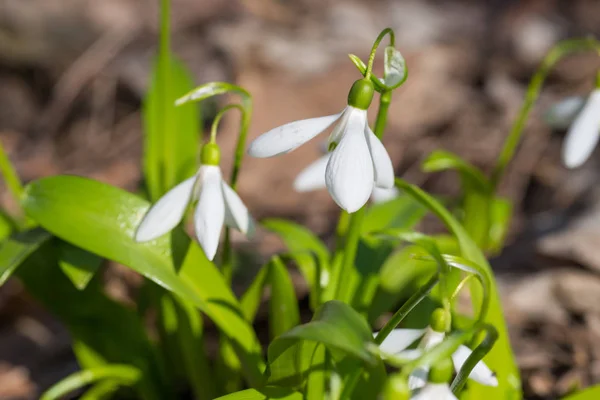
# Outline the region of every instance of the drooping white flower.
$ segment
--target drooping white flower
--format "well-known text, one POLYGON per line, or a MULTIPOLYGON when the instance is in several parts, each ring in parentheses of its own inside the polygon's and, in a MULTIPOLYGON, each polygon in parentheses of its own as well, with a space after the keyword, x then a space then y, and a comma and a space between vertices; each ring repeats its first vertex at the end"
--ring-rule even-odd
MULTIPOLYGON (((322 189, 327 187, 325 177, 327 165, 331 156, 330 154, 326 154, 312 163, 297 175, 293 185, 295 190, 299 192, 307 192, 322 189)), ((390 188, 382 188, 374 185, 370 198, 375 203, 381 203, 395 199, 399 195, 399 191, 394 185, 390 188)))
POLYGON ((574 121, 567 133, 563 147, 562 155, 563 161, 568 168, 576 168, 583 164, 590 156, 597 144, 600 137, 600 87, 591 93, 584 106, 574 121))
POLYGON ((196 236, 205 254, 209 260, 213 260, 216 253, 223 224, 238 230, 247 235, 252 234, 254 223, 246 207, 235 191, 222 179, 221 171, 218 165, 202 165, 195 176, 182 182, 169 191, 150 208, 137 229, 135 236, 136 241, 143 242, 155 239, 172 230, 182 219, 189 204, 197 201, 193 218, 196 236))
POLYGON ((331 155, 325 164, 325 184, 335 202, 343 209, 351 213, 361 208, 367 201, 375 186, 383 188, 392 188, 394 183, 394 173, 392 163, 384 146, 368 126, 366 111, 371 101, 374 90, 369 80, 360 80, 355 83, 350 91, 348 105, 340 114, 292 122, 276 128, 260 136, 251 143, 248 152, 251 156, 263 158, 290 152, 318 135, 335 122, 338 121, 329 138, 328 148, 332 149, 331 155))
MULTIPOLYGON (((425 351, 437 345, 443 341, 445 337, 445 333, 436 331, 430 327, 423 329, 394 329, 384 340, 380 345, 382 353, 396 355, 402 358, 410 359, 414 359, 418 357, 425 351), (406 349, 419 338, 422 338, 416 349, 410 350, 406 349)), ((479 361, 470 373, 469 378, 481 384, 489 386, 497 386, 498 382, 495 375, 483 361, 479 361)), ((429 367, 419 367, 414 370, 409 378, 409 387, 411 390, 424 387, 426 384, 429 371, 429 367)), ((472 351, 472 350, 461 344, 451 357, 456 371, 460 370, 472 351)))
POLYGON ((417 391, 411 396, 411 400, 457 400, 447 383, 434 383, 428 382, 421 389, 417 391))

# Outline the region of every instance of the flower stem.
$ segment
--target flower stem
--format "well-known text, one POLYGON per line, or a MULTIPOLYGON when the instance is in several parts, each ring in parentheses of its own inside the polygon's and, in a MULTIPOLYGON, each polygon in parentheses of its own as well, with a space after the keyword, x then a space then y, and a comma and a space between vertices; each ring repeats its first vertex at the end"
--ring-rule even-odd
MULTIPOLYGON (((160 24, 159 43, 158 66, 159 76, 157 76, 157 80, 159 99, 165 102, 168 101, 171 88, 171 65, 170 42, 170 0, 161 0, 160 5, 160 24)), ((171 186, 175 184, 177 178, 175 164, 173 161, 174 153, 174 140, 169 139, 170 122, 170 118, 160 118, 161 124, 159 128, 161 144, 163 151, 164 161, 161 192, 166 192, 171 186)), ((172 104, 163 103, 163 106, 173 108, 172 104)))
MULTIPOLYGON (((338 270, 338 274, 333 281, 335 285, 334 298, 349 303, 352 301, 353 289, 350 278, 351 278, 359 242, 361 228, 367 206, 365 205, 356 212, 350 215, 348 223, 346 218, 341 216, 338 225, 338 230, 345 228, 339 224, 347 224, 346 237, 344 243, 344 250, 342 258, 342 264, 338 270)), ((382 138, 387 120, 387 115, 392 95, 391 91, 385 91, 380 96, 378 112, 376 120, 374 133, 378 138, 382 138)), ((380 42, 386 30, 385 29, 378 39, 380 42)))
POLYGON ((519 143, 529 115, 540 93, 545 80, 553 66, 560 60, 571 53, 595 50, 600 53, 600 42, 592 38, 585 39, 565 40, 557 44, 546 56, 530 82, 526 94, 524 102, 505 142, 491 177, 491 184, 494 191, 503 175, 507 165, 513 157, 519 143))
POLYGON ((21 198, 23 191, 23 187, 21 182, 16 172, 5 151, 4 147, 0 141, 0 172, 2 175, 11 194, 16 202, 20 205, 21 198))
POLYGON ((371 50, 368 62, 366 71, 364 76, 367 80, 371 78, 374 61, 377 49, 385 36, 388 35, 390 36, 390 46, 395 46, 395 35, 394 31, 390 28, 386 28, 379 34, 374 43, 371 50))
POLYGON ((451 389, 454 394, 458 395, 464 386, 471 372, 477 364, 492 348, 498 338, 498 334, 495 328, 490 325, 484 325, 482 329, 486 332, 486 335, 482 342, 473 350, 457 374, 451 385, 451 389))
POLYGON ((392 317, 379 332, 375 338, 375 343, 381 344, 385 339, 402 321, 408 314, 411 311, 424 299, 439 281, 439 274, 435 274, 431 279, 417 290, 402 306, 392 317))

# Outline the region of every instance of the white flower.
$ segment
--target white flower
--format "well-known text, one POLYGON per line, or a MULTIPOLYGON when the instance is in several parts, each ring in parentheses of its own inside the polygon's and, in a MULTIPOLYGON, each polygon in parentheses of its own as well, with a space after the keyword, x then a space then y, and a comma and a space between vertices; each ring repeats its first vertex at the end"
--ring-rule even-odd
POLYGON ((220 168, 215 165, 202 165, 195 176, 180 183, 168 192, 151 207, 140 224, 135 235, 135 240, 139 242, 145 242, 161 236, 174 228, 182 219, 189 204, 197 200, 194 215, 195 234, 204 252, 209 260, 213 259, 216 253, 223 224, 227 225, 236 229, 247 235, 251 234, 254 227, 254 223, 246 207, 235 191, 222 179, 220 168))
POLYGON ((563 147, 562 157, 565 164, 568 168, 575 168, 583 164, 589 157, 597 144, 600 137, 600 89, 596 89, 590 95, 583 108, 574 121, 567 133, 563 147))
POLYGON ((413 395, 411 396, 411 400, 457 400, 447 383, 433 383, 429 382, 419 390, 413 395))
MULTIPOLYGON (((424 350, 425 351, 435 346, 443 341, 445 337, 445 333, 436 331, 429 327, 422 329, 394 329, 384 340, 379 347, 383 353, 397 355, 403 358, 414 359, 420 356, 424 350), (411 350, 406 350, 409 346, 422 336, 422 340, 419 343, 417 349, 411 350)), ((498 381, 494 374, 483 361, 479 361, 470 373, 469 378, 481 384, 489 386, 498 386, 498 381)), ((429 367, 421 367, 414 370, 409 379, 409 387, 411 390, 423 387, 427 384, 427 379, 429 371, 429 367)), ((458 372, 473 351, 466 346, 460 345, 451 357, 456 371, 458 372)))
POLYGON ((348 105, 340 114, 292 122, 274 129, 262 135, 251 143, 248 153, 255 157, 270 157, 289 152, 310 140, 339 120, 329 137, 329 145, 333 143, 335 147, 325 165, 325 183, 334 201, 343 209, 351 213, 357 211, 367 202, 375 186, 383 188, 392 188, 394 184, 394 173, 392 163, 385 148, 369 127, 367 121, 367 111, 348 105))
MULTIPOLYGON (((326 188, 325 174, 327 165, 331 156, 330 154, 326 154, 315 161, 308 166, 298 175, 294 181, 294 189, 299 192, 306 192, 326 188)), ((393 185, 392 188, 382 188, 374 186, 371 195, 371 200, 375 203, 382 203, 396 198, 399 194, 399 190, 393 185)))

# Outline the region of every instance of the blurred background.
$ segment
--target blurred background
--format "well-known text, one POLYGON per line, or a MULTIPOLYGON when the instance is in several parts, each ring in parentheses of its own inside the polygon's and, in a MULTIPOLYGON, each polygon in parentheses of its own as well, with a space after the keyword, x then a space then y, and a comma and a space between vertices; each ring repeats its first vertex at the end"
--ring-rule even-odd
MULTIPOLYGON (((374 37, 386 26, 392 27, 410 71, 407 83, 394 94, 384 141, 395 163, 396 173, 438 195, 457 195, 457 179, 452 173, 428 175, 420 170, 421 160, 438 147, 454 152, 489 172, 523 99, 527 83, 546 52, 558 39, 600 34, 600 1, 596 0, 357 0, 172 0, 173 49, 192 71, 197 84, 216 80, 236 82, 254 94, 254 113, 249 138, 288 121, 336 113, 344 107, 348 89, 359 74, 346 55, 353 52, 366 60, 374 37)), ((140 104, 146 89, 157 38, 158 0, 0 0, 0 138, 24 181, 59 173, 86 175, 133 191, 139 187, 142 140, 140 104)), ((501 186, 501 193, 515 201, 515 214, 507 247, 493 259, 528 399, 553 399, 577 387, 600 382, 600 155, 596 154, 581 168, 569 172, 560 163, 560 147, 565 132, 550 130, 541 118, 546 108, 565 96, 590 93, 600 58, 592 54, 569 57, 553 71, 527 128, 525 138, 501 186)), ((77 369, 66 330, 29 297, 14 278, 0 289, 0 399, 34 399, 51 384, 77 369)), ((245 159, 239 190, 255 217, 284 216, 307 225, 325 238, 331 238, 338 210, 325 191, 303 194, 293 193, 292 182, 297 173, 320 155, 321 144, 318 139, 290 154, 269 160, 245 159)), ((131 293, 141 278, 117 265, 104 270, 108 293, 115 298, 131 302, 131 293)), ((278 250, 281 244, 264 232, 249 243, 237 237, 236 246, 263 256, 278 250)), ((225 170, 236 139, 237 116, 228 117, 217 139, 223 147, 225 170)), ((4 207, 13 207, 4 188, 0 199, 4 207)), ((218 104, 203 108, 208 123, 218 104)), ((420 228, 429 232, 437 226, 426 219, 420 228)), ((298 278, 298 295, 307 293, 298 278)))

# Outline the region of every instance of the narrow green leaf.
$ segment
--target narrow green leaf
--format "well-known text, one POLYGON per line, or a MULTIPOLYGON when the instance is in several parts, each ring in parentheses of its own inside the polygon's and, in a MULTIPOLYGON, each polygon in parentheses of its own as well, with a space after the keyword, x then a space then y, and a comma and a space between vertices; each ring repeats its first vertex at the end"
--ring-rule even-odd
POLYGON ((508 199, 499 197, 495 197, 492 201, 490 215, 490 221, 488 245, 489 250, 495 253, 499 252, 502 248, 509 230, 512 213, 512 202, 508 199))
POLYGON ((199 86, 191 90, 184 95, 178 98, 175 103, 178 107, 191 102, 199 102, 208 98, 227 93, 237 93, 247 97, 251 97, 249 93, 239 86, 225 82, 210 82, 199 86))
MULTIPOLYGON (((301 383, 307 370, 311 367, 315 368, 312 361, 314 347, 309 347, 309 351, 303 351, 302 345, 303 341, 322 343, 331 351, 333 356, 341 357, 349 355, 365 362, 375 364, 376 359, 367 349, 367 343, 373 343, 373 337, 369 325, 359 314, 348 305, 342 302, 334 300, 322 305, 316 312, 311 322, 297 326, 272 341, 268 349, 268 357, 269 363, 268 374, 270 383, 297 386, 301 383)), ((316 368, 324 368, 323 365, 316 368)))
POLYGON ((424 217, 427 212, 426 208, 409 196, 401 195, 394 199, 386 202, 371 205, 368 209, 362 224, 361 231, 363 236, 373 232, 380 231, 387 229, 397 229, 410 230, 424 217))
POLYGON ((40 396, 40 400, 52 400, 59 399, 63 396, 75 390, 80 389, 92 383, 103 380, 111 380, 123 385, 129 386, 135 384, 140 377, 140 371, 134 367, 126 365, 110 365, 76 372, 54 385, 40 396))
MULTIPOLYGON (((510 344, 501 304, 495 281, 492 279, 490 290, 490 309, 486 321, 495 327, 499 335, 497 343, 483 360, 496 372, 500 385, 496 388, 486 387, 475 383, 471 384, 468 391, 470 399, 512 399, 521 398, 520 376, 510 344)), ((463 257, 483 267, 493 276, 491 268, 482 252, 472 240, 462 226, 439 202, 416 186, 409 184, 402 180, 396 179, 397 187, 412 196, 433 212, 445 224, 447 228, 457 239, 463 257)), ((472 298, 473 306, 479 308, 482 299, 476 296, 477 290, 472 290, 472 298)))
POLYGON ((263 295, 263 291, 269 275, 269 263, 261 267, 261 268, 253 281, 241 298, 240 301, 241 309, 244 316, 249 322, 253 322, 260 305, 263 295))
POLYGON ((300 320, 298 303, 293 284, 289 276, 287 269, 278 256, 274 256, 269 265, 269 279, 271 287, 271 293, 269 319, 270 337, 274 339, 299 324, 300 320))
POLYGON ((326 366, 326 347, 321 344, 314 344, 314 349, 312 352, 312 357, 310 361, 311 369, 310 367, 307 374, 306 393, 306 400, 321 400, 326 398, 326 393, 328 373, 327 368, 318 368, 318 366, 326 366))
POLYGON ((436 172, 446 170, 456 170, 461 173, 466 175, 477 185, 478 189, 489 193, 491 189, 489 181, 485 176, 478 168, 467 162, 455 154, 442 150, 438 150, 431 153, 423 163, 422 167, 425 172, 436 172))
POLYGON ((60 242, 59 247, 59 266, 65 274, 71 281, 77 289, 82 290, 84 289, 102 264, 103 259, 94 254, 72 245, 66 242, 60 242))
POLYGON ((193 175, 197 167, 200 142, 200 114, 198 105, 190 104, 180 107, 175 107, 175 100, 193 88, 193 80, 189 72, 184 65, 170 54, 161 54, 155 63, 150 88, 144 100, 143 109, 144 130, 145 134, 144 143, 144 175, 151 199, 156 200, 169 189, 179 182, 193 175), (165 88, 163 80, 168 84, 165 88))
POLYGON ((0 243, 0 286, 3 285, 21 263, 51 237, 49 233, 40 228, 16 234, 0 243))
POLYGON ((257 384, 262 380, 260 348, 252 327, 242 315, 236 298, 216 267, 208 261, 199 247, 186 236, 177 231, 153 241, 141 244, 134 241, 133 234, 149 206, 147 202, 122 190, 96 181, 74 176, 56 176, 39 180, 28 185, 23 203, 26 212, 48 230, 64 240, 93 253, 128 266, 183 299, 192 303, 213 320, 222 331, 233 340, 241 358, 247 378, 257 384))
POLYGON ((302 400, 303 398, 302 394, 285 388, 273 387, 266 387, 259 390, 253 389, 249 389, 223 396, 214 400, 302 400))

